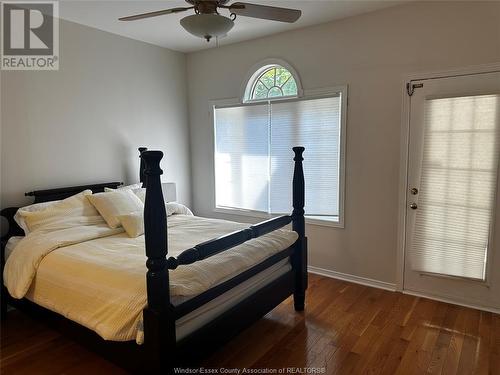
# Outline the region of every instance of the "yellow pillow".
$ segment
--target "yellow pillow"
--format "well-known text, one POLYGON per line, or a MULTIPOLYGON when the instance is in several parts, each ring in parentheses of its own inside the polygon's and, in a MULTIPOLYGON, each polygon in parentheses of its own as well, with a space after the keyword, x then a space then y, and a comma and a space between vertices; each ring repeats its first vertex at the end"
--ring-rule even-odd
POLYGON ((92 190, 86 190, 82 192, 53 204, 42 210, 38 211, 31 211, 19 210, 18 213, 23 219, 29 231, 54 223, 56 221, 66 217, 93 216, 99 216, 99 214, 93 206, 88 201, 85 197, 92 195, 92 190))
POLYGON ((137 211, 129 214, 121 215, 117 217, 120 222, 127 233, 129 237, 133 237, 134 238, 144 234, 144 228, 143 211, 137 211))
POLYGON ((130 190, 126 189, 127 190, 118 190, 111 192, 99 193, 86 196, 92 204, 99 212, 106 222, 111 228, 116 228, 120 226, 120 222, 117 216, 139 211, 143 211, 144 205, 140 199, 130 190))

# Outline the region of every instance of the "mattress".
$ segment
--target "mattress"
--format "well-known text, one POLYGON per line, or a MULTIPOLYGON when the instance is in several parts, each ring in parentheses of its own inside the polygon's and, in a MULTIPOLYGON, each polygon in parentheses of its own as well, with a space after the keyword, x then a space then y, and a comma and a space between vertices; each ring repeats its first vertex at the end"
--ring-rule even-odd
MULTIPOLYGON (((45 255, 33 277, 30 287, 24 297, 93 330, 105 339, 116 341, 136 340, 139 344, 143 342, 142 311, 146 304, 145 295, 145 262, 143 238, 130 239, 123 232, 94 240, 80 242, 59 248, 45 255)), ((210 288, 200 284, 207 278, 216 285, 242 272, 241 265, 246 269, 273 254, 288 247, 295 241, 296 233, 287 231, 277 231, 258 239, 249 241, 245 244, 190 266, 183 266, 171 272, 171 302, 176 306, 200 293, 182 293, 183 290, 206 290, 210 288), (224 267, 224 275, 214 275, 206 265, 207 261, 213 262, 219 271, 224 267)), ((292 269, 287 258, 278 263, 180 319, 176 323, 177 339, 182 339, 253 293, 292 269)), ((175 214, 169 221, 169 255, 178 255, 178 249, 186 249, 195 244, 217 236, 217 231, 228 233, 246 225, 175 214)), ((21 246, 25 257, 29 257, 26 242, 14 237, 9 241, 6 251, 6 257, 19 256, 21 246)))
MULTIPOLYGON (((288 259, 284 259, 240 284, 236 287, 226 292, 176 321, 176 336, 177 340, 181 340, 204 325, 208 323, 243 300, 286 273, 291 270, 291 265, 288 259)), ((8 242, 5 249, 6 260, 16 245, 23 237, 11 237, 8 242)), ((176 306, 190 299, 180 296, 174 296, 171 302, 176 306)), ((137 341, 142 342, 144 337, 140 337, 137 341)), ((33 298, 26 297, 34 302, 33 298)))

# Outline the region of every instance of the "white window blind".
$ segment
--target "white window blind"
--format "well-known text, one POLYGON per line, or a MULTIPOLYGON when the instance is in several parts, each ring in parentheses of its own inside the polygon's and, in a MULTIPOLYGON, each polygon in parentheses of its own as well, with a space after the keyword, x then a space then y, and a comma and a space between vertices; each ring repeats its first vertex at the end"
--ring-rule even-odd
POLYGON ((425 106, 423 157, 421 171, 420 190, 412 246, 410 250, 412 269, 420 271, 483 280, 486 276, 486 264, 490 229, 497 183, 500 110, 500 95, 486 95, 427 100, 425 106))
POLYGON ((340 150, 341 94, 332 97, 313 99, 268 102, 261 104, 215 109, 215 150, 216 206, 275 213, 289 213, 292 208, 292 197, 291 184, 293 173, 292 147, 300 145, 306 147, 304 166, 306 185, 306 199, 305 210, 307 215, 339 217, 339 182, 340 150))
POLYGON ((269 109, 266 104, 249 106, 217 109, 216 114, 215 140, 216 144, 215 163, 216 201, 218 206, 268 212, 269 162, 268 158, 269 152, 269 109))
POLYGON ((305 179, 307 186, 306 191, 305 210, 308 215, 325 216, 339 216, 339 158, 340 136, 340 96, 328 98, 290 102, 275 102, 271 106, 271 213, 283 213, 290 212, 292 200, 291 193, 291 184, 293 173, 293 167, 291 147, 301 145, 305 147, 304 168, 305 179))

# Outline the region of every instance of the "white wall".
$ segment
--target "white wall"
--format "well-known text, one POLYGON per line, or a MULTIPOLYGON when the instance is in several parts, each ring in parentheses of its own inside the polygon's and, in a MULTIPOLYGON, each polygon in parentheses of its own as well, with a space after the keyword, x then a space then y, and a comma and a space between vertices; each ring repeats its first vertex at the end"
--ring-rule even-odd
POLYGON ((189 99, 193 195, 195 214, 245 220, 241 218, 218 215, 212 211, 214 194, 213 175, 213 126, 210 120, 209 100, 239 97, 243 78, 253 65, 266 58, 274 57, 286 60, 299 72, 305 90, 345 84, 349 84, 349 101, 347 135, 345 230, 309 225, 307 229, 310 247, 310 265, 326 269, 390 283, 396 282, 396 266, 402 82, 405 74, 500 62, 500 3, 460 2, 421 2, 405 5, 326 24, 188 55, 189 99))
POLYGON ((163 150, 165 155, 162 165, 165 173, 164 181, 176 181, 179 201, 190 204, 189 131, 187 117, 186 58, 183 54, 62 20, 60 26, 60 70, 48 72, 36 71, 1 71, 1 207, 29 202, 22 193, 32 190, 111 181, 137 182, 139 163, 137 147, 142 146, 163 150))

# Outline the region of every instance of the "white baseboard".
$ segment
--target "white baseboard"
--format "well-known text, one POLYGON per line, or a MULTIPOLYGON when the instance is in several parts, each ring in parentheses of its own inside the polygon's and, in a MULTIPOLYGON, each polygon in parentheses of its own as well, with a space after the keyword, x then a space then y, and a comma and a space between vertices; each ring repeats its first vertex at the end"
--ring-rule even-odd
POLYGON ((485 311, 490 312, 497 314, 500 314, 500 309, 493 307, 489 307, 476 304, 463 302, 450 298, 442 297, 429 294, 410 290, 403 290, 403 294, 413 295, 413 296, 425 298, 442 302, 452 304, 485 311))
POLYGON ((339 272, 334 271, 312 266, 308 266, 308 272, 328 277, 342 280, 354 283, 377 288, 392 291, 396 291, 396 285, 394 284, 372 279, 339 272))
MULTIPOLYGON (((308 272, 319 275, 363 285, 377 288, 395 292, 397 289, 396 284, 389 283, 372 279, 334 271, 312 266, 308 266, 308 272)), ((412 295, 417 297, 426 298, 442 302, 490 312, 500 314, 500 309, 492 307, 487 307, 474 304, 466 303, 449 298, 441 297, 423 293, 409 290, 402 290, 404 294, 412 295)))

